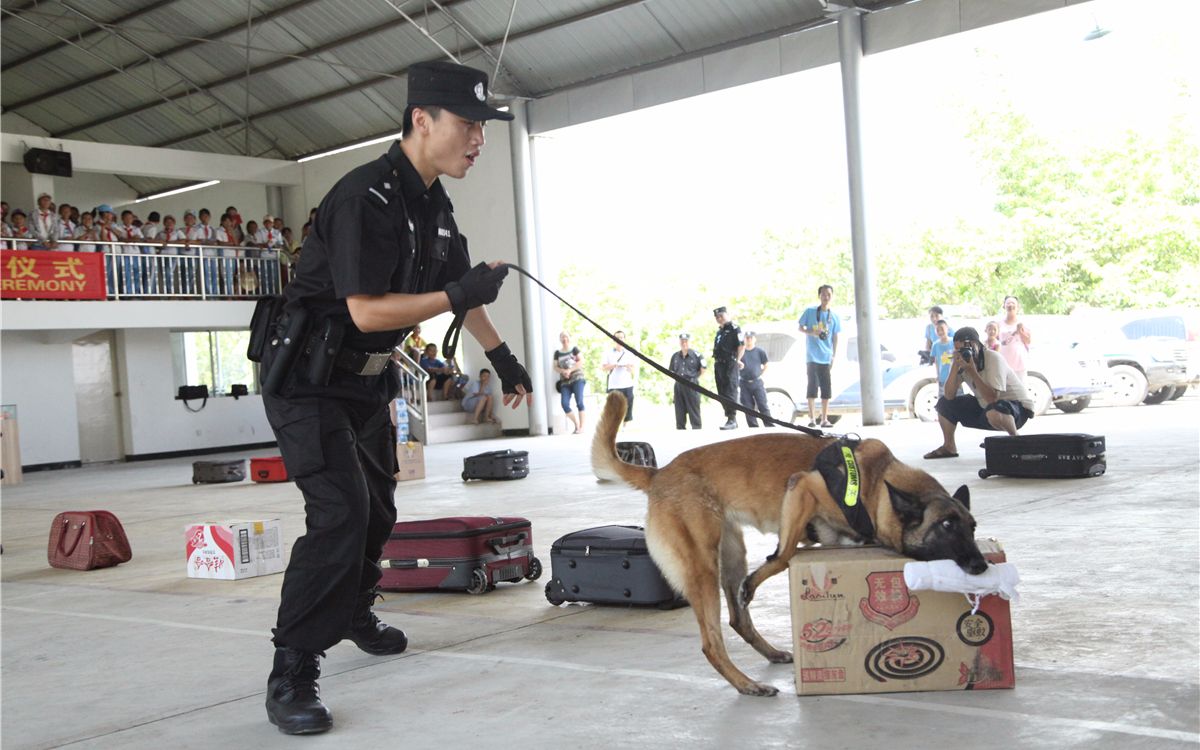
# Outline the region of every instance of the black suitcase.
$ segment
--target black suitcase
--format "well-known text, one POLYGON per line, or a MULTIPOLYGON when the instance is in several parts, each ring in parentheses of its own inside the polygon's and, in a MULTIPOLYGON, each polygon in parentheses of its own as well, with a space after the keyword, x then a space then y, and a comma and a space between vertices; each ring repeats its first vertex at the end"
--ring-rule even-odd
POLYGON ((192 480, 194 484, 205 483, 218 483, 239 482, 246 479, 246 463, 244 459, 227 461, 197 461, 193 463, 193 473, 192 480))
POLYGON ((552 578, 545 587, 546 598, 551 604, 558 605, 564 602, 587 602, 604 604, 651 605, 664 609, 686 606, 687 602, 672 589, 648 553, 644 531, 641 527, 610 525, 583 530, 565 535, 554 542, 551 549, 552 578))
POLYGON ((641 466, 657 468, 656 456, 652 447, 648 442, 617 442, 615 446, 618 457, 625 463, 641 466))
POLYGON ((1104 474, 1106 466, 1104 437, 1085 434, 1044 434, 1038 435, 998 436, 985 438, 982 446, 985 450, 986 467, 978 472, 981 478, 997 475, 1036 478, 1061 478, 1098 476, 1104 474))
POLYGON ((528 451, 501 450, 488 452, 464 458, 464 467, 461 478, 465 481, 472 479, 494 479, 503 480, 526 478, 529 472, 528 451))

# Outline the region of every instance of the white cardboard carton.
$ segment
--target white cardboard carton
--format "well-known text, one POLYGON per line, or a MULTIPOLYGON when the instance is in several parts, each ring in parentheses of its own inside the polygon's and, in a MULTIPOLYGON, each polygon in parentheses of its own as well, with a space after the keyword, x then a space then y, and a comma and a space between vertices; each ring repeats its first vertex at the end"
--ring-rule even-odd
POLYGON ((282 572, 285 566, 283 555, 281 523, 279 519, 209 523, 188 525, 185 530, 187 570, 188 577, 206 579, 235 580, 282 572))

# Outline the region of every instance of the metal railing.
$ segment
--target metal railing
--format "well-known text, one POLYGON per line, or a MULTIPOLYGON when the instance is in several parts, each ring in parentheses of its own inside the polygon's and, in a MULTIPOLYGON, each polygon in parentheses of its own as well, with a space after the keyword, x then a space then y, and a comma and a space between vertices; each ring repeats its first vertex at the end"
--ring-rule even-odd
POLYGON ((418 363, 397 347, 393 359, 399 364, 401 389, 400 397, 405 399, 408 406, 409 418, 409 434, 423 444, 427 444, 428 430, 428 413, 426 384, 430 376, 418 363))
MULTIPOLYGON (((209 244, 170 242, 79 240, 58 240, 56 250, 62 252, 93 252, 67 249, 63 246, 86 246, 104 253, 107 299, 255 299, 263 295, 278 294, 286 282, 286 265, 280 264, 279 250, 223 246, 209 244)), ((45 249, 38 240, 4 237, 3 241, 18 249, 45 249)))

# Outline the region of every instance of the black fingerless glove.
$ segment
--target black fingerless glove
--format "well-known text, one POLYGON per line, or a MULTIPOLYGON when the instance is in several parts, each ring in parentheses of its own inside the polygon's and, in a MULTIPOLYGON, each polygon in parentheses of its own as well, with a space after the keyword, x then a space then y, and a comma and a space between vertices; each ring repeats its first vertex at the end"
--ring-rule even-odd
POLYGON ((498 292, 508 272, 507 265, 500 265, 494 269, 482 262, 472 268, 457 281, 448 282, 444 288, 449 298, 453 313, 457 316, 464 314, 469 310, 491 303, 497 298, 498 292))
POLYGON ((532 393, 532 386, 530 378, 527 372, 510 350, 506 343, 502 342, 499 346, 485 353, 501 381, 503 394, 517 394, 516 385, 523 385, 526 393, 532 393))

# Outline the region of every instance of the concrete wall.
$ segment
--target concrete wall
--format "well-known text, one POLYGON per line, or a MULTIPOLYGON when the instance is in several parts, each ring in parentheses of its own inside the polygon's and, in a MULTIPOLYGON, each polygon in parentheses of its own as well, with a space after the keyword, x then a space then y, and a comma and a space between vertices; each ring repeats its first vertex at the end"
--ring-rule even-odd
POLYGON ((17 405, 18 410, 22 465, 79 461, 80 455, 73 373, 72 335, 53 332, 5 332, 0 343, 4 351, 0 363, 0 403, 17 405))
POLYGON ((259 396, 210 398, 204 408, 195 413, 188 411, 175 397, 176 390, 170 346, 170 331, 165 329, 127 329, 118 333, 117 344, 121 391, 131 396, 122 400, 123 418, 125 429, 124 449, 128 456, 266 442, 274 440, 259 396))

